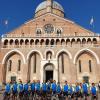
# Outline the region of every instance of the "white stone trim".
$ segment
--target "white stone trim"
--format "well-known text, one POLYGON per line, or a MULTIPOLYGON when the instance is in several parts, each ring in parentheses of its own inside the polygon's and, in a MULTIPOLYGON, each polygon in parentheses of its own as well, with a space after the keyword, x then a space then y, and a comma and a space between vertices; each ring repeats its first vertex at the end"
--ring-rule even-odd
POLYGON ((85 48, 86 49, 82 49, 77 52, 74 57, 73 63, 75 64, 78 56, 80 53, 85 52, 83 51, 89 52, 96 58, 97 64, 100 64, 100 62, 99 58, 95 52, 89 49, 85 48))
POLYGON ((5 63, 6 59, 11 53, 15 52, 21 55, 23 59, 25 65, 26 61, 25 58, 23 54, 23 53, 16 49, 14 49, 6 53, 2 61, 2 65, 3 64, 5 63))
POLYGON ((72 55, 71 54, 68 50, 64 49, 60 50, 58 53, 57 51, 56 58, 57 59, 59 54, 62 52, 66 52, 68 55, 70 59, 72 59, 72 55))
POLYGON ((30 57, 31 53, 36 52, 40 54, 42 60, 43 60, 43 56, 41 52, 37 50, 31 50, 27 55, 27 60, 29 60, 29 55, 30 57))

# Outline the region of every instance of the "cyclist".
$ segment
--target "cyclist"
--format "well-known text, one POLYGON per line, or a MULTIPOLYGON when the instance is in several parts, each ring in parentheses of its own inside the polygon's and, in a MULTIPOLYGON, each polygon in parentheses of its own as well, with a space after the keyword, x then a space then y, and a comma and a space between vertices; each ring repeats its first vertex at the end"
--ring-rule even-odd
POLYGON ((57 87, 56 91, 58 95, 58 97, 60 97, 62 92, 60 84, 60 82, 57 83, 57 87))
POLYGON ((4 97, 3 100, 6 100, 8 97, 8 100, 10 99, 11 87, 10 83, 8 82, 5 87, 4 97))
POLYGON ((42 84, 42 91, 43 97, 46 97, 47 90, 47 86, 45 80, 42 84))
POLYGON ((55 79, 51 85, 52 93, 54 96, 56 93, 56 89, 57 87, 55 79))
POLYGON ((24 93, 24 99, 27 100, 29 99, 29 85, 27 80, 23 87, 24 93))
POLYGON ((82 88, 83 92, 83 96, 87 99, 88 95, 88 84, 84 82, 83 81, 82 88))
POLYGON ((17 82, 15 80, 12 86, 12 99, 15 100, 16 100, 18 92, 17 90, 18 86, 17 82))
POLYGON ((50 94, 51 87, 51 83, 48 79, 47 86, 47 93, 50 94))
POLYGON ((82 83, 79 84, 80 89, 79 94, 81 98, 83 98, 83 94, 82 83))
POLYGON ((80 87, 79 83, 76 83, 75 90, 75 94, 77 100, 80 96, 80 87))
POLYGON ((68 93, 69 87, 67 81, 65 81, 65 84, 63 88, 64 96, 67 96, 68 98, 68 93))
POLYGON ((31 93, 34 98, 35 90, 35 82, 34 79, 30 86, 31 90, 31 93))
POLYGON ((38 79, 37 82, 35 85, 35 90, 37 95, 40 96, 41 96, 41 88, 40 81, 38 79))
POLYGON ((90 89, 92 95, 92 99, 94 100, 95 98, 97 100, 97 86, 96 88, 95 83, 92 83, 92 85, 90 89))
POLYGON ((19 96, 20 100, 22 100, 23 96, 23 84, 21 80, 19 80, 18 89, 19 96))
POLYGON ((74 98, 74 91, 75 91, 73 86, 70 84, 69 89, 69 94, 72 99, 74 98))

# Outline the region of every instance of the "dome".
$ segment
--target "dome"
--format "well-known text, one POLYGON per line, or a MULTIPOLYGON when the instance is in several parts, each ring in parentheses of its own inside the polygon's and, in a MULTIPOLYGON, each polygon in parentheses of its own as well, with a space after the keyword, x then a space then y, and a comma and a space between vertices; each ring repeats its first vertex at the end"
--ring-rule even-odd
MULTIPOLYGON (((45 1, 39 4, 37 8, 36 9, 35 13, 37 13, 37 12, 42 10, 45 9, 46 9, 48 1, 49 0, 45 1)), ((53 1, 52 8, 55 9, 59 10, 63 12, 64 12, 64 11, 63 7, 58 3, 59 2, 53 1)))

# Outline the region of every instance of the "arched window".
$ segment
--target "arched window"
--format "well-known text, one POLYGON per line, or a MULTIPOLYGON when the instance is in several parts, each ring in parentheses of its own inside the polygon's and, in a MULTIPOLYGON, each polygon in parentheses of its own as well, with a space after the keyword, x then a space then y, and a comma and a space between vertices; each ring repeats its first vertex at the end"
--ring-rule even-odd
POLYGON ((56 40, 56 45, 60 45, 61 43, 59 39, 56 40))
POLYGON ((81 65, 81 60, 79 60, 79 72, 82 72, 81 65))
POLYGON ((67 39, 66 41, 66 45, 71 45, 71 43, 70 39, 67 39))
POLYGON ((89 62, 89 71, 92 72, 91 61, 90 59, 89 62))
POLYGON ((25 45, 29 45, 29 40, 27 38, 25 41, 25 45))
POLYGON ((11 69, 12 65, 12 60, 9 60, 8 63, 8 71, 11 71, 12 67, 11 69))
POLYGON ((86 44, 86 39, 84 37, 82 40, 82 44, 86 44))
POLYGON ((61 45, 65 45, 66 43, 64 39, 61 40, 61 45))
POLYGON ((71 45, 75 45, 76 42, 74 38, 71 40, 71 45))
POLYGON ((4 42, 4 48, 6 48, 8 44, 8 40, 6 39, 4 42))
POLYGON ((61 35, 61 31, 62 33, 61 29, 57 29, 57 34, 58 36, 61 35))
POLYGON ((21 60, 18 60, 18 71, 22 70, 21 69, 21 60))
POLYGON ((37 63, 36 64, 37 58, 36 53, 34 53, 34 65, 33 72, 36 73, 36 69, 37 63))
POLYGON ((93 38, 93 44, 97 44, 97 39, 95 38, 93 38))
POLYGON ((52 52, 50 51, 49 50, 46 54, 46 59, 48 60, 52 59, 52 52))
POLYGON ((34 40, 32 38, 30 41, 30 45, 33 45, 34 44, 34 40))
POLYGON ((62 66, 62 73, 64 73, 64 59, 63 52, 61 56, 61 60, 62 64, 61 62, 62 66))
POLYGON ((15 41, 15 45, 19 45, 19 40, 17 38, 15 41))
POLYGON ((55 46, 54 45, 54 40, 52 38, 51 43, 51 47, 55 46))
POLYGON ((39 45, 39 40, 37 38, 35 41, 35 45, 39 45))
POLYGON ((40 42, 40 45, 45 45, 45 42, 43 38, 40 42))
POLYGON ((13 41, 14 42, 11 38, 10 43, 10 45, 13 45, 13 41))
POLYGON ((92 42, 90 38, 88 38, 87 41, 88 44, 91 44, 92 42))
POLYGON ((45 43, 47 47, 48 45, 49 47, 49 39, 47 39, 45 43))
POLYGON ((24 44, 24 40, 22 38, 20 41, 20 45, 23 45, 24 44))
POLYGON ((36 30, 37 35, 41 34, 41 29, 37 29, 37 32, 36 30))

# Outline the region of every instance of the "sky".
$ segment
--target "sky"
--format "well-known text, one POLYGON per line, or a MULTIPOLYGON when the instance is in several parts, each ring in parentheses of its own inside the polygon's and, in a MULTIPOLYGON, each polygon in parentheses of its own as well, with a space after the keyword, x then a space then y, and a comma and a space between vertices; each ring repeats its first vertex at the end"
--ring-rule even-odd
MULTIPOLYGON (((27 21, 33 18, 34 18, 34 13, 36 8, 40 3, 44 1, 45 0, 0 0, 0 35, 4 34, 11 31, 15 29, 27 21), (7 19, 8 23, 7 25, 4 24, 7 19)), ((100 32, 100 0, 55 0, 58 2, 63 6, 65 13, 65 17, 84 27, 85 28, 95 32, 99 34, 100 32), (90 25, 90 21, 92 17, 93 16, 94 21, 93 25, 90 25)))

